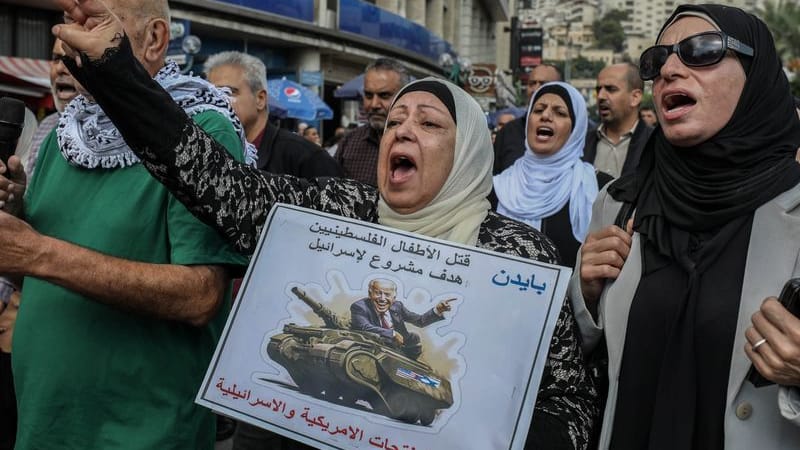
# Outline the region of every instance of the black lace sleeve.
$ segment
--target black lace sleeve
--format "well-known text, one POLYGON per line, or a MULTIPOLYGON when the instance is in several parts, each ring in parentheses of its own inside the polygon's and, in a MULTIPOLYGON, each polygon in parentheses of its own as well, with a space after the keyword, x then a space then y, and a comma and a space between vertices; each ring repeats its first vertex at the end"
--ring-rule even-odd
POLYGON ((158 155, 150 149, 142 149, 142 157, 148 170, 197 216, 219 230, 239 250, 248 254, 253 252, 270 209, 276 202, 306 207, 346 217, 354 218, 370 222, 377 222, 377 191, 374 187, 352 180, 328 178, 303 179, 287 175, 273 175, 238 162, 219 151, 219 145, 192 122, 185 129, 182 140, 169 151, 158 155))
POLYGON ((193 122, 160 85, 154 81, 132 54, 129 41, 126 36, 118 47, 109 49, 101 59, 91 61, 84 55, 83 60, 90 62, 78 68, 71 59, 64 60, 70 70, 103 109, 151 174, 163 184, 195 215, 221 233, 242 253, 253 253, 269 209, 278 202, 303 206, 372 222, 377 221, 377 193, 374 188, 356 182, 326 178, 307 180, 286 176, 273 175, 235 161, 225 149, 193 122))
MULTIPOLYGON (((565 301, 559 316, 550 346, 548 359, 539 389, 532 422, 525 448, 556 450, 582 450, 588 447, 594 424, 598 421, 599 409, 598 393, 586 369, 578 338, 577 324, 573 315, 570 302, 565 301)), ((550 240, 542 234, 525 225, 491 212, 483 224, 479 238, 479 246, 496 251, 516 255, 549 263, 557 263, 557 252, 550 240)))

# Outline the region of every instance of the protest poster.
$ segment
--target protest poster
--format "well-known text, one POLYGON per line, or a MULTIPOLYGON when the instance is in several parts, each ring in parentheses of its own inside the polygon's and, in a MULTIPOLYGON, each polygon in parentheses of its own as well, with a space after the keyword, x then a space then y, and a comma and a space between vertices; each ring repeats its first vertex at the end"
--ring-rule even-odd
POLYGON ((274 206, 196 400, 200 404, 226 415, 323 449, 377 448, 391 450, 460 449, 523 449, 553 330, 563 302, 571 270, 392 229, 293 206, 274 206))

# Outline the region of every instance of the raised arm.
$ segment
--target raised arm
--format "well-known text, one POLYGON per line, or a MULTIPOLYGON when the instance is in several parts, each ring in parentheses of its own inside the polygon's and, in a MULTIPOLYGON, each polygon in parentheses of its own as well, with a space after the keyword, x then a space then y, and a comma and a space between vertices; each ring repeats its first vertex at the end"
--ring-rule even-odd
POLYGON ((120 132, 129 146, 141 159, 148 171, 163 184, 196 216, 219 231, 239 250, 246 253, 252 252, 269 209, 278 198, 268 187, 268 176, 254 168, 238 162, 218 143, 193 122, 160 85, 154 81, 132 54, 127 37, 121 39, 120 46, 108 49, 102 58, 93 60, 83 55, 80 68, 73 59, 65 61, 71 72, 92 95, 120 132))
POLYGON ((276 201, 324 210, 342 215, 371 220, 353 206, 354 202, 367 201, 350 195, 352 189, 340 186, 336 192, 321 192, 332 187, 328 179, 304 180, 288 176, 272 175, 233 160, 223 147, 196 125, 134 58, 127 37, 123 36, 120 22, 96 0, 84 0, 79 3, 60 1, 61 6, 76 20, 74 24, 54 26, 54 33, 69 45, 71 57, 66 62, 72 73, 93 96, 152 175, 168 188, 194 215, 215 228, 242 253, 252 253, 270 209, 276 201), (76 61, 76 49, 81 54, 76 61))

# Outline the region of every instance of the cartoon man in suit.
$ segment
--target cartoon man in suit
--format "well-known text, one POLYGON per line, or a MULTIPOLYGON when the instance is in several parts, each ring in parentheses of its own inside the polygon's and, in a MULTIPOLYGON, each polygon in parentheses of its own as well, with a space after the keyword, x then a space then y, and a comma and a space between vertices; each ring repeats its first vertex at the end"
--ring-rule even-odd
POLYGON ((372 332, 382 336, 388 343, 398 345, 409 358, 417 359, 422 352, 419 335, 408 331, 406 327, 406 322, 421 328, 443 319, 443 312, 452 310, 449 304, 453 299, 445 300, 421 315, 408 310, 401 301, 396 301, 397 287, 393 281, 381 278, 377 278, 370 281, 368 288, 368 298, 363 298, 353 303, 350 308, 351 314, 351 328, 355 330, 372 332))

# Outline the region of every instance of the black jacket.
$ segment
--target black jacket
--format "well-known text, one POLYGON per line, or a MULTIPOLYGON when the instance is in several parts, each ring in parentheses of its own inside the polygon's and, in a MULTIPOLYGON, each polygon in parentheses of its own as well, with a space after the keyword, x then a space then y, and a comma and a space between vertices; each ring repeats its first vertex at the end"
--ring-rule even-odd
MULTIPOLYGON (((653 130, 650 126, 646 125, 644 121, 639 120, 630 141, 625 162, 622 169, 621 176, 634 171, 639 163, 643 149, 653 130)), ((597 153, 597 140, 598 142, 597 128, 590 128, 587 133, 584 150, 583 160, 593 164, 597 153)))
POLYGON ((286 174, 304 178, 312 178, 324 176, 335 177, 344 176, 341 167, 325 150, 311 142, 289 131, 268 123, 258 150, 257 168, 275 174, 286 174))
POLYGON ((510 166, 520 157, 525 153, 525 130, 527 119, 527 115, 522 116, 509 122, 496 134, 494 145, 494 151, 495 155, 493 169, 493 175, 497 175, 510 166))

